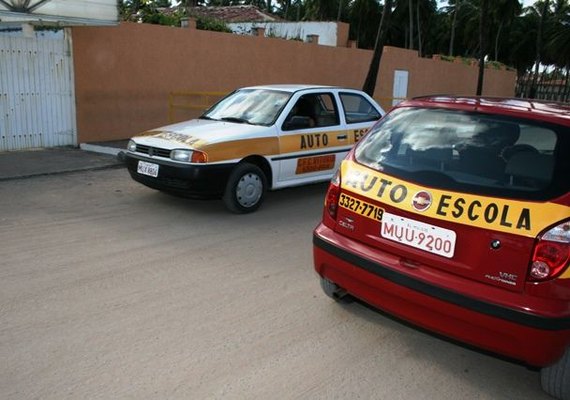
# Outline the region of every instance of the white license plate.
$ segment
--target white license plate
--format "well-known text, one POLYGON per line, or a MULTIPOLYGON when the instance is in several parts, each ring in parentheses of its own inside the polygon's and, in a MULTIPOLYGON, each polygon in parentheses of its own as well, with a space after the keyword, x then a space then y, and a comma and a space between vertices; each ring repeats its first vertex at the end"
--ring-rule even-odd
POLYGON ((384 238, 401 243, 432 253, 448 258, 453 258, 456 239, 456 234, 454 231, 388 213, 383 212, 380 235, 384 238))
POLYGON ((158 176, 159 166, 158 164, 151 163, 143 161, 138 161, 137 170, 138 173, 141 174, 153 177, 157 177, 158 176))

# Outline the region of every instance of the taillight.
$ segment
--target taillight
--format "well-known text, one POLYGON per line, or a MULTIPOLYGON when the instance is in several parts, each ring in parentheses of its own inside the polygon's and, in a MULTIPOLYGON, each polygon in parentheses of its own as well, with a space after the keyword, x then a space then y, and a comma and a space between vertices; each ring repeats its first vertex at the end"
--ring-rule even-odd
POLYGON ((530 268, 530 280, 535 281, 543 281, 553 278, 557 276, 568 267, 570 259, 570 221, 566 221, 548 230, 540 235, 534 249, 533 256, 530 268))
POLYGON ((335 174, 331 180, 325 199, 325 209, 328 214, 331 218, 336 219, 337 212, 338 208, 338 202, 340 194, 340 187, 341 183, 340 168, 335 174))

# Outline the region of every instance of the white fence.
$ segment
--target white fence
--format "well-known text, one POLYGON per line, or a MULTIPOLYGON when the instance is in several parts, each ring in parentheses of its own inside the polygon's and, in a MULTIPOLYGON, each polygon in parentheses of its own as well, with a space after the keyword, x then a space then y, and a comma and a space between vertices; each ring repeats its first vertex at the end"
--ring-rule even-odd
POLYGON ((66 30, 55 33, 49 32, 45 34, 39 33, 26 37, 21 34, 0 33, 0 151, 6 151, 72 145, 77 145, 75 110, 75 99, 73 85, 73 65, 71 53, 71 40, 66 30))

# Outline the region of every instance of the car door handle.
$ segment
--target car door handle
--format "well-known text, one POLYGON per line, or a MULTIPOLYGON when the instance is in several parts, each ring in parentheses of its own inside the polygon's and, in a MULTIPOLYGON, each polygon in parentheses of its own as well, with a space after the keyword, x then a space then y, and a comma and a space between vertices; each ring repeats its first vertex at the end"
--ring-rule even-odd
POLYGON ((347 135, 345 134, 343 135, 339 135, 338 134, 337 139, 341 140, 345 140, 347 139, 347 135))

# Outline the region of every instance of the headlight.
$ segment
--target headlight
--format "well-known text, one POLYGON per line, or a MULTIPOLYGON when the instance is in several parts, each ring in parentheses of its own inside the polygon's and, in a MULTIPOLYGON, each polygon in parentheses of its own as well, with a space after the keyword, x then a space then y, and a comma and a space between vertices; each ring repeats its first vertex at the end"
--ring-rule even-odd
POLYGON ((170 158, 176 161, 185 162, 191 161, 190 160, 192 156, 192 150, 178 149, 174 149, 176 150, 172 150, 170 154, 170 158))
POLYGON ((129 140, 127 147, 128 151, 135 152, 136 150, 137 145, 136 144, 133 140, 129 140))

